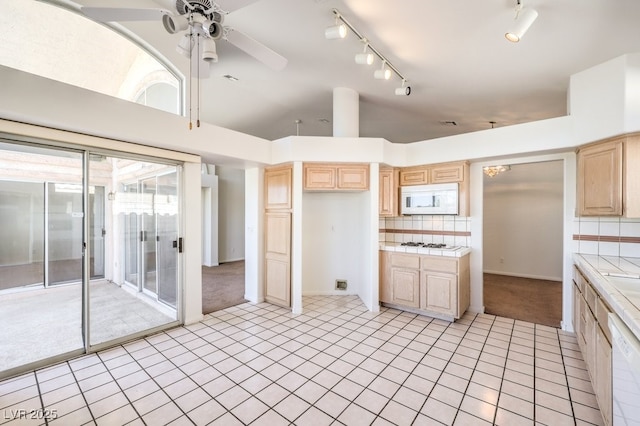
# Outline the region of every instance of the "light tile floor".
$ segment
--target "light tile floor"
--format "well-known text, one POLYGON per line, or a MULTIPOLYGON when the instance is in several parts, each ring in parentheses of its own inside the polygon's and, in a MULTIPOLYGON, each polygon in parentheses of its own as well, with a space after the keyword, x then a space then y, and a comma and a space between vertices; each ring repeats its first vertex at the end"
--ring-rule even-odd
POLYGON ((163 332, 150 337, 0 382, 0 424, 45 424, 58 425, 165 425, 245 424, 258 425, 366 425, 453 424, 546 425, 602 424, 601 417, 574 334, 552 328, 488 315, 467 314, 455 324, 386 308, 377 313, 369 312, 356 296, 304 297, 305 314, 299 315, 266 303, 241 305, 208 315, 200 323, 163 332))

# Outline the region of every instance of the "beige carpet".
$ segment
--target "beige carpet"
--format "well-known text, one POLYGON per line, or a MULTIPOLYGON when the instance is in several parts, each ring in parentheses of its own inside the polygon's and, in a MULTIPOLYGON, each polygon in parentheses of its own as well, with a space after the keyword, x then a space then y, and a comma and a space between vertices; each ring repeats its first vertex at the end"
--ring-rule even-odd
POLYGON ((210 267, 202 266, 202 304, 203 314, 206 314, 240 304, 247 302, 244 298, 245 286, 244 275, 245 263, 243 259, 242 261, 223 263, 218 266, 210 267))
POLYGON ((484 297, 485 313, 560 328, 562 315, 562 283, 558 281, 551 281, 491 274, 484 273, 484 297))

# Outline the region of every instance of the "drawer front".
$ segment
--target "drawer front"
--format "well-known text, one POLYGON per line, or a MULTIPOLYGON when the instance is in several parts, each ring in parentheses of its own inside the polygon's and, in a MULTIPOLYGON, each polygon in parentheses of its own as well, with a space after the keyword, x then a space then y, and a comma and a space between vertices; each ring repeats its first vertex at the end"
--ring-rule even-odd
POLYGON ((423 256, 421 260, 421 270, 427 270, 445 272, 457 274, 458 266, 458 260, 453 258, 448 258, 433 256, 423 256))
POLYGON ((400 171, 400 186, 411 185, 424 184, 428 183, 428 170, 424 169, 425 170, 414 170, 400 171))
POLYGON ((391 266, 394 267, 414 269, 420 269, 420 257, 417 255, 395 254, 391 254, 391 266))

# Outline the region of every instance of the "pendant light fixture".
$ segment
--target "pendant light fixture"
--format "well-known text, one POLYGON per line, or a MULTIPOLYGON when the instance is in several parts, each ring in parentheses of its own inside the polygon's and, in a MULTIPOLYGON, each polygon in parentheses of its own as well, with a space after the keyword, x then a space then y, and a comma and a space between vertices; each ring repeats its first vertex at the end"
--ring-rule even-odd
POLYGON ((517 0, 515 19, 510 29, 505 34, 506 39, 512 42, 519 42, 520 40, 538 17, 538 13, 536 10, 529 8, 524 8, 521 0, 517 0))

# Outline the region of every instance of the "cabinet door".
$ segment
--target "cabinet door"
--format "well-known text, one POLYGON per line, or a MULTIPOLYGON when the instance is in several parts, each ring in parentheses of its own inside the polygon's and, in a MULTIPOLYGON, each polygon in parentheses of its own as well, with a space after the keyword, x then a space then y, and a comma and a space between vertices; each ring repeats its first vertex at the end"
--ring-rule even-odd
POLYGON ((427 310, 438 313, 449 315, 456 317, 458 313, 457 310, 457 276, 453 274, 440 273, 428 271, 422 272, 420 303, 421 301, 421 308, 427 310))
POLYGON ((623 157, 623 143, 620 139, 582 148, 578 153, 577 206, 579 216, 602 216, 609 215, 618 216, 622 215, 622 205, 623 187, 622 183, 623 173, 622 161, 623 157))
POLYGON ((265 208, 268 210, 272 209, 287 210, 292 208, 291 196, 292 192, 292 169, 290 165, 286 167, 280 167, 272 169, 266 169, 264 178, 265 186, 265 208))
POLYGON ((449 164, 436 166, 432 166, 430 172, 430 183, 447 183, 460 182, 464 181, 465 177, 464 170, 464 163, 459 163, 455 164, 449 164))
POLYGON ((369 187, 369 169, 368 165, 359 165, 355 166, 337 166, 337 189, 348 190, 367 190, 369 187))
POLYGON ((408 169, 400 171, 400 185, 403 186, 423 184, 429 183, 429 168, 422 168, 420 169, 408 169))
POLYGON ((390 257, 392 253, 387 251, 380 251, 380 262, 379 266, 380 270, 379 277, 380 282, 379 291, 379 296, 380 302, 392 303, 391 269, 391 264, 390 257))
POLYGON ((592 381, 593 388, 596 389, 598 385, 596 373, 596 330, 598 326, 594 316, 591 312, 587 304, 584 304, 585 312, 585 326, 583 333, 585 344, 584 356, 586 365, 592 381))
POLYGON ((391 268, 391 279, 392 303, 415 308, 419 308, 419 281, 420 275, 418 270, 399 268, 391 268))
POLYGON ((265 300, 271 303, 290 308, 291 294, 290 271, 291 267, 291 213, 285 212, 267 212, 265 216, 265 300))
POLYGON ((336 166, 317 164, 304 164, 304 190, 327 190, 336 188, 336 166))
POLYGON ((594 388, 601 413, 606 425, 612 425, 612 347, 602 330, 599 326, 596 326, 596 340, 595 344, 596 348, 596 365, 595 370, 597 378, 594 384, 594 388))
POLYGON ((396 172, 392 168, 380 169, 379 176, 379 215, 381 216, 392 217, 397 216, 398 193, 397 188, 397 181, 395 177, 396 172))

